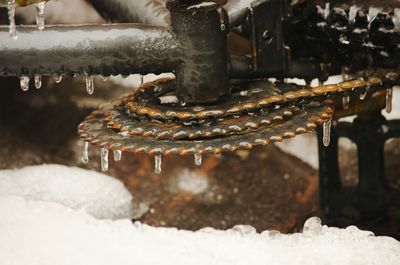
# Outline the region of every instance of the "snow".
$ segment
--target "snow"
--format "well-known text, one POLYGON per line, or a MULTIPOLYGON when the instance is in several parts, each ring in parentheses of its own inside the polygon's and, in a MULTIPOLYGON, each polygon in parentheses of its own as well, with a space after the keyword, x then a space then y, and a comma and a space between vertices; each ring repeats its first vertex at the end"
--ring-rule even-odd
POLYGON ((208 228, 195 232, 180 230, 173 228, 155 228, 139 223, 132 224, 131 220, 125 219, 116 221, 96 219, 82 211, 75 211, 60 204, 50 202, 28 201, 19 197, 8 196, 0 198, 0 264, 24 264, 57 265, 70 264, 116 264, 120 265, 129 264, 145 265, 150 264, 198 265, 211 264, 215 265, 254 264, 328 265, 356 265, 360 264, 398 265, 400 258, 400 243, 389 237, 374 237, 371 232, 361 231, 354 227, 344 229, 330 228, 320 225, 320 219, 314 218, 307 221, 304 233, 285 235, 272 231, 257 233, 251 226, 238 226, 226 231, 216 230, 208 228))
POLYGON ((120 218, 129 218, 131 215, 132 196, 120 181, 109 176, 92 171, 86 170, 79 168, 56 165, 43 165, 41 166, 29 166, 21 169, 11 170, 0 170, 0 196, 8 196, 12 195, 19 196, 32 201, 43 201, 60 203, 72 209, 78 209, 86 211, 97 218, 117 219, 120 218))

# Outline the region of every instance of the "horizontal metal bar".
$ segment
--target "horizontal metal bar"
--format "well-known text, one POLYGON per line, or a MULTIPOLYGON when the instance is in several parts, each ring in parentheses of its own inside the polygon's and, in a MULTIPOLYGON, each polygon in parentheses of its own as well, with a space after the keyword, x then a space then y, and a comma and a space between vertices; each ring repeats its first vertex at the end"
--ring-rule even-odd
POLYGON ((126 24, 122 25, 114 24, 115 25, 77 26, 48 26, 42 31, 37 31, 36 27, 30 26, 18 27, 19 37, 17 41, 10 39, 8 27, 0 27, 0 75, 15 75, 54 74, 76 74, 115 75, 120 74, 124 75, 137 73, 142 74, 167 72, 173 70, 182 56, 177 39, 173 33, 165 28, 138 24, 126 24))

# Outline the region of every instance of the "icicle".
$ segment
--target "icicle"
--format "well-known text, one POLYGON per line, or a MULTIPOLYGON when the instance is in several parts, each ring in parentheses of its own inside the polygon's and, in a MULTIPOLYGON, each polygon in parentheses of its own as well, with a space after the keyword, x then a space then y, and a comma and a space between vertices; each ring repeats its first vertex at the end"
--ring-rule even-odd
POLYGON ((162 171, 161 165, 162 163, 162 156, 160 155, 156 155, 155 158, 155 172, 156 174, 160 174, 162 171))
POLYGON ((63 78, 63 76, 61 75, 57 75, 55 81, 57 83, 61 83, 63 78))
POLYGON ((88 94, 91 95, 94 93, 94 78, 91 74, 90 76, 86 76, 86 89, 88 94))
POLYGON ((324 122, 323 127, 323 145, 326 147, 328 147, 330 143, 330 137, 331 139, 330 133, 331 135, 332 118, 330 118, 330 119, 324 122))
POLYGON ((342 101, 343 110, 344 108, 345 110, 349 108, 350 98, 350 96, 346 95, 347 96, 343 96, 342 101))
POLYGON ((20 79, 20 86, 23 91, 28 91, 29 87, 30 78, 27 76, 21 76, 20 79))
POLYGON ((107 148, 102 148, 100 149, 101 157, 101 168, 103 172, 109 171, 108 170, 109 165, 108 162, 108 156, 109 152, 107 148))
POLYGON ((36 4, 36 8, 37 12, 36 17, 36 22, 39 30, 43 30, 45 27, 44 18, 44 14, 45 2, 41 2, 36 4))
POLYGON ((224 14, 222 8, 218 8, 217 11, 220 17, 220 23, 221 23, 220 27, 221 31, 225 31, 226 29, 225 21, 224 18, 224 14))
POLYGON ((85 142, 84 144, 84 148, 82 152, 82 156, 81 160, 83 164, 88 164, 89 162, 88 147, 89 149, 89 142, 85 142))
POLYGON ((144 79, 143 75, 140 74, 140 85, 141 87, 144 83, 144 79))
POLYGON ((18 38, 15 21, 15 11, 16 5, 15 0, 9 0, 7 3, 8 14, 9 24, 9 30, 10 36, 13 40, 17 40, 18 38))
POLYGON ((392 104, 393 92, 393 88, 387 88, 386 93, 386 112, 389 113, 392 111, 392 104))
POLYGON ((35 75, 34 78, 35 87, 36 89, 40 89, 42 85, 41 76, 39 75, 35 75))
POLYGON ((121 161, 122 157, 122 151, 120 150, 114 150, 113 153, 114 157, 114 161, 116 162, 121 161))
POLYGON ((200 154, 194 154, 194 159, 196 167, 197 166, 201 166, 202 162, 202 155, 200 154))

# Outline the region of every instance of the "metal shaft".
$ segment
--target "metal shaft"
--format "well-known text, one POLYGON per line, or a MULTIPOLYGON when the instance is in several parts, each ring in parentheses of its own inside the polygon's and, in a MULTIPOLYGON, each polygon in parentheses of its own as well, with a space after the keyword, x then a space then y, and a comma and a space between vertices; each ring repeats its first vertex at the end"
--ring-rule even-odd
POLYGON ((170 31, 160 27, 130 24, 122 25, 84 26, 49 26, 43 31, 37 31, 36 27, 27 26, 18 28, 19 34, 19 41, 14 41, 8 37, 8 27, 0 27, 0 75, 6 75, 63 74, 116 75, 120 74, 125 75, 136 73, 146 74, 172 71, 181 56, 176 38, 170 31))

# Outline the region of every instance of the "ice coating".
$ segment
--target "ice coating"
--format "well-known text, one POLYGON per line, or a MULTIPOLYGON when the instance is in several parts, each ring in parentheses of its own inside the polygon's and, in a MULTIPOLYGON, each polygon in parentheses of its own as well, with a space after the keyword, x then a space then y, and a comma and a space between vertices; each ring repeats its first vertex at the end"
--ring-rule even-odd
POLYGON ((21 90, 25 92, 29 90, 29 86, 30 78, 27 76, 21 76, 20 79, 20 84, 21 90))
POLYGON ((325 121, 323 125, 323 145, 326 147, 328 147, 330 143, 330 139, 331 137, 330 135, 331 133, 332 119, 328 119, 330 120, 325 121))
POLYGON ((10 36, 13 40, 17 40, 18 38, 15 21, 15 11, 16 5, 15 0, 9 0, 7 6, 8 15, 9 23, 9 30, 10 36))
POLYGON ((85 83, 86 81, 86 89, 88 94, 91 95, 94 93, 94 77, 90 75, 91 76, 86 76, 85 83))
POLYGON ((41 2, 36 4, 37 13, 36 16, 36 22, 39 30, 43 30, 45 27, 44 16, 45 2, 41 2))
POLYGON ((109 165, 108 157, 109 153, 109 150, 106 148, 102 148, 100 149, 101 167, 102 171, 104 172, 108 171, 109 165))
POLYGON ((346 229, 328 228, 314 218, 307 221, 304 233, 285 235, 275 231, 265 231, 261 234, 257 233, 249 226, 238 226, 226 231, 208 228, 195 232, 180 230, 173 228, 156 228, 126 219, 116 221, 98 220, 83 212, 73 211, 61 205, 47 202, 31 202, 15 197, 0 197, 0 258, 4 264, 56 264, 60 265, 69 264, 115 264, 122 265, 129 264, 148 265, 152 264, 197 265, 211 264, 216 265, 248 264, 259 265, 271 264, 276 265, 365 265, 398 265, 400 258, 400 242, 388 237, 376 237, 370 232, 358 230, 355 226, 346 229))
MULTIPOLYGON (((62 166, 63 165, 43 165, 41 166, 29 166, 21 169, 9 170, 0 170, 0 196, 19 196, 31 201, 45 201, 63 204, 69 208, 86 212, 97 218, 115 219, 131 217, 131 212, 132 196, 120 181, 111 177, 100 173, 79 168, 62 166)), ((0 254, 3 249, 0 245, 0 254)))
POLYGON ((160 174, 162 171, 162 157, 161 155, 157 155, 153 158, 155 159, 155 172, 156 174, 160 174))

